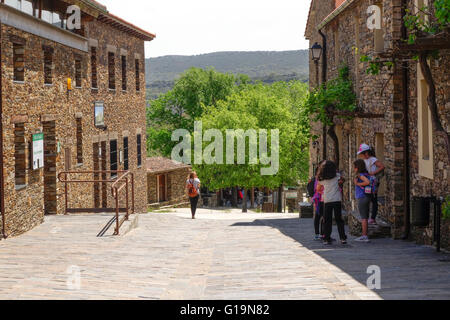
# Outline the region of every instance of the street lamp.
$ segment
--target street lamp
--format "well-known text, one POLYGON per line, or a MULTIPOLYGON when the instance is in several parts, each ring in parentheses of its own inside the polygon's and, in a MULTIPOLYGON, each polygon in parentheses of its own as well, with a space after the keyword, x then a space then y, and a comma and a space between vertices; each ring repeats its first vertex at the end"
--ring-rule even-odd
POLYGON ((320 59, 322 54, 322 46, 316 42, 310 49, 312 54, 312 60, 317 63, 320 59))
POLYGON ((321 57, 322 53, 322 46, 316 42, 310 49, 311 51, 312 60, 314 61, 316 70, 316 81, 317 87, 319 84, 319 68, 318 63, 321 57))

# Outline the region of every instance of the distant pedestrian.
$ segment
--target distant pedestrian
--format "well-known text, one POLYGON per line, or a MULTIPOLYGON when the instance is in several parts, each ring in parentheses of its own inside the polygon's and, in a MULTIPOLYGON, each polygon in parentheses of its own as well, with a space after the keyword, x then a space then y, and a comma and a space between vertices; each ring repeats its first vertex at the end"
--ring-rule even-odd
POLYGON ((200 195, 200 186, 201 184, 196 173, 197 172, 194 172, 190 173, 186 182, 186 190, 189 197, 191 209, 192 219, 195 219, 196 212, 200 195))
POLYGON ((376 178, 376 186, 375 191, 371 197, 372 207, 372 212, 371 217, 369 220, 369 224, 376 224, 376 219, 378 215, 378 191, 380 184, 380 182, 385 170, 385 165, 380 161, 376 157, 375 150, 366 144, 362 144, 359 149, 358 156, 365 162, 367 170, 369 175, 376 178))
POLYGON ((363 242, 369 242, 368 231, 368 224, 370 209, 370 205, 372 197, 371 191, 366 193, 366 188, 369 187, 370 189, 370 177, 368 172, 366 166, 365 162, 361 159, 354 162, 354 169, 356 176, 354 181, 355 185, 355 196, 357 201, 358 207, 362 222, 362 236, 354 241, 363 242))
POLYGON ((337 225, 340 238, 342 244, 347 244, 347 237, 345 231, 345 224, 342 215, 342 194, 339 186, 340 174, 337 173, 337 167, 335 163, 331 161, 326 161, 324 165, 320 168, 319 175, 319 183, 323 186, 324 214, 324 244, 329 246, 332 242, 331 235, 332 234, 333 218, 333 212, 337 225))

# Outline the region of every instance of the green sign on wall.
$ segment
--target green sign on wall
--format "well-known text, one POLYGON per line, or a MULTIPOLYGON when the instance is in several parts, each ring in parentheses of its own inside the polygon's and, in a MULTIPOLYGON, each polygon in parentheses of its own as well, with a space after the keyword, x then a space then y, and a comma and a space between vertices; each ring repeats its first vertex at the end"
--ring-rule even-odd
POLYGON ((44 134, 42 133, 37 133, 39 134, 34 134, 32 137, 32 152, 33 170, 37 170, 44 167, 44 134))

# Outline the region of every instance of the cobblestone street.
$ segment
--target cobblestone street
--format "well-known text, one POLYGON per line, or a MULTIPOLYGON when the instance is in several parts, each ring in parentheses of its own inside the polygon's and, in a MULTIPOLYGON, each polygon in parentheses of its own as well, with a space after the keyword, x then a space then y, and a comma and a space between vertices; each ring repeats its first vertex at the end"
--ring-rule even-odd
POLYGON ((348 246, 335 245, 328 248, 313 240, 312 220, 299 220, 297 215, 242 214, 237 211, 220 211, 200 210, 197 220, 191 220, 187 209, 180 209, 175 212, 140 215, 138 228, 123 236, 97 238, 96 236, 109 219, 108 215, 50 216, 44 224, 22 236, 0 242, 0 299, 277 299, 450 299, 450 265, 443 254, 438 254, 430 247, 418 246, 412 243, 387 239, 375 240, 369 244, 354 243, 351 238, 348 246), (370 291, 365 284, 368 278, 367 268, 375 264, 381 268, 381 290, 370 291), (67 285, 73 279, 73 270, 80 270, 80 288, 67 285))

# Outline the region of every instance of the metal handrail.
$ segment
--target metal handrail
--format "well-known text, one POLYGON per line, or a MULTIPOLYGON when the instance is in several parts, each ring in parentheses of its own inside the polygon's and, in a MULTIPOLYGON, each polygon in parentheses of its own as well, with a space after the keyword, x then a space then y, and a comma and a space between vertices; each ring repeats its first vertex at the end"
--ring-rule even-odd
MULTIPOLYGON (((115 214, 116 226, 114 235, 119 235, 120 228, 125 221, 129 220, 130 209, 129 206, 129 186, 131 183, 131 211, 133 215, 135 213, 134 184, 134 172, 115 170, 103 171, 96 170, 98 171, 66 171, 58 174, 58 179, 60 182, 65 184, 65 203, 66 215, 68 211, 68 184, 85 183, 112 183, 111 190, 112 196, 115 201, 115 208, 111 209, 105 208, 105 210, 114 210, 115 214), (107 180, 103 179, 83 180, 70 180, 69 177, 74 174, 109 174, 107 173, 121 175, 118 177, 107 180), (126 202, 125 215, 123 219, 120 219, 120 211, 124 210, 119 207, 120 192, 125 188, 126 190, 126 202)), ((86 212, 90 212, 91 209, 86 209, 86 212)))

